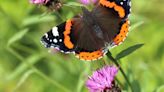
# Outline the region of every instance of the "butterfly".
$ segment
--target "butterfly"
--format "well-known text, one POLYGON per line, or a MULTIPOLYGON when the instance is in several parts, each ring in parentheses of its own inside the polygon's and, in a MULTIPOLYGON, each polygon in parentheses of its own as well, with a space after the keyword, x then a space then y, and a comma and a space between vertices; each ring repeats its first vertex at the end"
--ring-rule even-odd
POLYGON ((61 52, 68 53, 72 53, 81 60, 90 61, 97 60, 103 57, 108 52, 108 48, 116 46, 122 43, 127 36, 129 29, 129 25, 130 25, 129 21, 129 17, 131 10, 131 1, 129 0, 99 0, 98 2, 91 11, 90 11, 84 7, 82 7, 82 14, 76 16, 56 26, 51 29, 46 33, 44 35, 41 39, 41 41, 44 45, 45 47, 50 48, 54 48, 60 50, 61 52))

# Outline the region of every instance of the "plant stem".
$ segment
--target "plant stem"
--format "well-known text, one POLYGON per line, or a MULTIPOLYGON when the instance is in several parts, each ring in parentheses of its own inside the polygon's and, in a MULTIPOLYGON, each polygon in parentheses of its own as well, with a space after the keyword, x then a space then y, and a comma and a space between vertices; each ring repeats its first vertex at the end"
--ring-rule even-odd
POLYGON ((20 55, 18 54, 20 53, 18 53, 14 50, 12 48, 8 47, 8 50, 14 55, 21 61, 22 61, 28 65, 34 72, 44 79, 51 83, 55 86, 61 89, 62 90, 64 91, 62 92, 71 92, 71 91, 63 86, 57 82, 53 80, 40 71, 38 69, 28 62, 25 62, 23 57, 20 55))
POLYGON ((63 21, 67 20, 66 19, 66 17, 64 17, 57 11, 55 12, 58 17, 63 21))
POLYGON ((129 80, 124 71, 115 58, 114 59, 112 55, 109 51, 107 54, 107 56, 110 60, 111 59, 112 62, 118 67, 119 67, 120 70, 124 78, 127 82, 132 92, 134 92, 131 84, 129 80))
POLYGON ((121 88, 125 87, 124 86, 118 79, 117 76, 115 79, 121 88))
POLYGON ((64 91, 62 92, 72 92, 70 90, 61 85, 57 82, 53 80, 47 76, 43 73, 41 72, 37 69, 33 67, 36 73, 43 78, 54 85, 62 90, 64 91))

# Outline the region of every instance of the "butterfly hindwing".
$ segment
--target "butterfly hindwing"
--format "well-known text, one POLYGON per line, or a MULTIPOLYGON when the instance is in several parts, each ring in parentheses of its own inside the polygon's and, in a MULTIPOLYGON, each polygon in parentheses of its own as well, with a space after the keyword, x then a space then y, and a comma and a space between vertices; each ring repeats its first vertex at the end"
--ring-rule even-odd
POLYGON ((92 10, 94 16, 96 19, 96 21, 100 27, 103 34, 104 40, 108 44, 112 43, 113 38, 118 34, 120 30, 119 31, 120 23, 122 20, 118 15, 117 17, 117 11, 116 13, 113 9, 109 9, 105 7, 103 7, 100 5, 94 9, 93 8, 93 12, 92 10))
POLYGON ((120 18, 124 19, 128 18, 129 15, 131 11, 131 0, 101 0, 99 1, 100 5, 101 5, 108 8, 114 9, 118 14, 120 18))
POLYGON ((79 50, 75 52, 77 54, 75 54, 77 58, 81 59, 79 60, 92 61, 97 60, 103 57, 108 51, 107 49, 99 49, 101 50, 91 51, 93 52, 83 50, 79 50))
POLYGON ((129 20, 128 19, 123 21, 120 23, 120 31, 113 40, 113 45, 118 45, 122 43, 126 38, 128 34, 129 30, 129 20))

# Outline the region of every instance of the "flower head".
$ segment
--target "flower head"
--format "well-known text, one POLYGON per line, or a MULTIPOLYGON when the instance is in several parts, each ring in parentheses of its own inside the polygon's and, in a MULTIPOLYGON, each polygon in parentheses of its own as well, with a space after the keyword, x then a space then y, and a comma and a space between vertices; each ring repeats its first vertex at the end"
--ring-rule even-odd
POLYGON ((55 54, 59 52, 61 50, 58 48, 51 48, 47 51, 50 53, 55 54))
POLYGON ((59 10, 62 6, 62 2, 61 4, 60 0, 30 0, 30 3, 38 5, 42 5, 46 7, 50 10, 59 10))
POLYGON ((30 0, 30 3, 35 4, 45 4, 50 0, 30 0))
POLYGON ((94 4, 98 1, 96 0, 80 0, 80 4, 81 3, 85 5, 94 4))
POLYGON ((103 67, 104 68, 98 70, 94 72, 92 76, 90 77, 89 78, 86 83, 86 85, 90 91, 91 92, 105 92, 110 89, 112 89, 113 85, 114 85, 113 82, 114 84, 114 79, 118 71, 118 68, 114 66, 107 66, 103 67))

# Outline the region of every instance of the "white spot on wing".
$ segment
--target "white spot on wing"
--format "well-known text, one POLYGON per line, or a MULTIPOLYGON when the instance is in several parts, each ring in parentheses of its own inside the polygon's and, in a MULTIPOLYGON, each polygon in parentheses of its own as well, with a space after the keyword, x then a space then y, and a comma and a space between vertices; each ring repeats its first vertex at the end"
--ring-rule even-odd
POLYGON ((46 33, 45 32, 45 37, 48 38, 48 34, 46 33))
POLYGON ((59 42, 62 42, 62 39, 59 39, 59 42))
POLYGON ((52 30, 53 37, 54 36, 59 36, 58 28, 57 27, 53 27, 52 30))
POLYGON ((57 39, 53 39, 53 42, 56 43, 58 42, 57 39))
POLYGON ((120 2, 121 5, 123 5, 123 2, 120 2))
POLYGON ((129 2, 129 6, 131 6, 131 2, 129 2))

